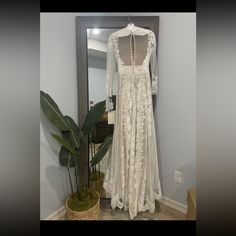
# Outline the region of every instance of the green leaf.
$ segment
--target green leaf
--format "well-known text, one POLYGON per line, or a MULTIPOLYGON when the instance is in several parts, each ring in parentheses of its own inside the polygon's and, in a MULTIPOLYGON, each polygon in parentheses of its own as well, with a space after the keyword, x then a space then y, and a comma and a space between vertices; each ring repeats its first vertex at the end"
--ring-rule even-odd
POLYGON ((65 116, 65 118, 68 124, 70 129, 70 133, 69 137, 71 141, 71 146, 72 144, 73 148, 77 148, 79 151, 80 145, 80 132, 79 128, 75 122, 71 117, 67 116, 65 116))
POLYGON ((66 141, 67 142, 72 146, 73 146, 72 143, 71 138, 71 134, 70 130, 66 131, 61 131, 62 135, 62 136, 66 141))
POLYGON ((74 167, 76 162, 76 159, 74 155, 63 146, 62 145, 59 155, 59 161, 61 165, 62 166, 68 168, 74 167))
POLYGON ((86 117, 82 128, 82 131, 85 135, 89 134, 91 135, 93 131, 93 129, 95 125, 102 117, 105 111, 105 100, 95 104, 95 106, 91 108, 91 109, 88 113, 86 117))
POLYGON ((46 93, 42 91, 40 91, 40 100, 41 106, 46 116, 52 123, 54 125, 59 129, 62 130, 69 130, 69 127, 63 115, 58 106, 52 98, 46 93))
POLYGON ((64 138, 59 135, 55 134, 52 134, 52 136, 55 140, 59 141, 57 142, 59 143, 72 153, 75 154, 76 152, 75 148, 74 150, 73 148, 64 138))
POLYGON ((99 163, 104 157, 107 152, 109 148, 112 143, 112 137, 113 139, 112 135, 108 135, 110 136, 107 136, 103 142, 99 147, 97 152, 94 157, 91 161, 91 163, 90 161, 92 167, 99 163))

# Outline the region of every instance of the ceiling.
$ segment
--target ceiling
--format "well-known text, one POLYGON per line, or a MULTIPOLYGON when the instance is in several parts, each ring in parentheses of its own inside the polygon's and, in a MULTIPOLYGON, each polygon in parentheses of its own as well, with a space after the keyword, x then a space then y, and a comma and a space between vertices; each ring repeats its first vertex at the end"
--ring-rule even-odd
POLYGON ((105 42, 107 42, 109 35, 114 32, 118 30, 116 29, 97 29, 99 30, 99 34, 95 34, 94 35, 93 30, 92 28, 88 30, 88 38, 97 40, 105 42))
POLYGON ((106 52, 93 49, 88 49, 88 55, 94 57, 99 58, 104 60, 105 58, 106 60, 107 54, 106 52))

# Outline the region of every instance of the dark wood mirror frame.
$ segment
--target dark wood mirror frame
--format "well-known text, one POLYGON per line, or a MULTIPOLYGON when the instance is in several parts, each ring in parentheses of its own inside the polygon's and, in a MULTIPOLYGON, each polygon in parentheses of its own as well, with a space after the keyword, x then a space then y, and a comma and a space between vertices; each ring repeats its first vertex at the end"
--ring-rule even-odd
MULTIPOLYGON (((89 106, 88 89, 88 67, 87 44, 87 28, 92 28, 117 29, 118 30, 122 28, 126 27, 129 22, 128 16, 76 16, 76 35, 77 57, 77 67, 78 101, 78 123, 80 127, 83 123, 87 114, 89 106)), ((156 36, 157 46, 158 44, 159 22, 159 16, 133 16, 129 18, 134 25, 152 30, 156 36)), ((81 156, 85 156, 86 158, 84 169, 85 179, 87 185, 89 182, 89 153, 88 138, 84 138, 84 144, 81 148, 81 156)), ((154 110, 155 110, 156 102, 155 98, 153 101, 154 110)))

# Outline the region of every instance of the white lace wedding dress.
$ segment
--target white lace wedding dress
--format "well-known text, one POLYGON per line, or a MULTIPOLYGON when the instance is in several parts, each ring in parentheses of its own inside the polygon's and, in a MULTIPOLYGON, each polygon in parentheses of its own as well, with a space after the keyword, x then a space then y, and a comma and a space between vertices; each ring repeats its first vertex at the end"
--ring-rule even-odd
POLYGON ((111 147, 108 152, 109 158, 108 166, 103 185, 105 189, 111 196, 111 205, 113 209, 117 207, 126 211, 128 210, 131 219, 135 218, 138 212, 148 210, 153 213, 155 209, 155 200, 161 199, 162 195, 159 176, 155 129, 152 100, 152 95, 158 95, 158 82, 156 52, 156 41, 154 32, 149 30, 132 25, 128 25, 127 27, 111 34, 108 40, 107 69, 107 76, 106 91, 107 95, 106 106, 106 111, 110 112, 113 108, 111 97, 113 93, 112 86, 114 73, 117 65, 119 78, 118 81, 118 91, 116 99, 116 111, 114 127, 113 140, 111 147))

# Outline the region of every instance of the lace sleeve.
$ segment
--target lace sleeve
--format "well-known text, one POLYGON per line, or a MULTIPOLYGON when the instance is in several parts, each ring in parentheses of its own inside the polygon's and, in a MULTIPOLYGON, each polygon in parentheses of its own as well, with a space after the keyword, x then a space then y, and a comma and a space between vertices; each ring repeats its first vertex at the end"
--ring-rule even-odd
POLYGON ((111 36, 109 36, 107 48, 107 59, 106 76, 106 111, 109 112, 109 111, 113 110, 113 104, 112 100, 113 90, 113 78, 116 67, 116 61, 114 52, 112 43, 112 39, 111 36))
POLYGON ((156 47, 156 40, 154 32, 152 35, 152 50, 150 60, 151 76, 152 92, 153 95, 158 95, 158 81, 159 83, 158 78, 159 80, 158 75, 157 60, 156 47))

